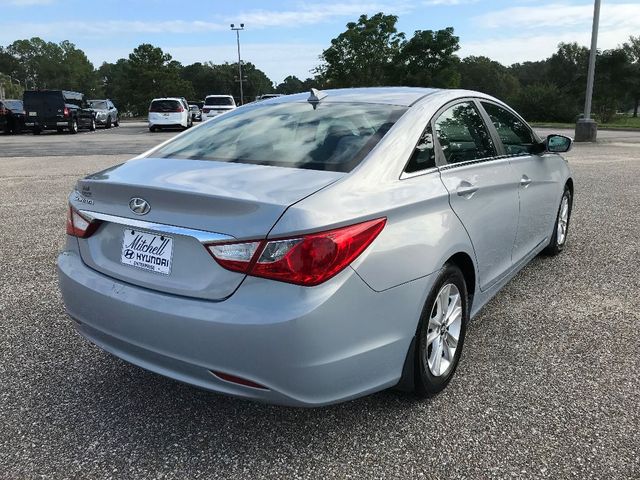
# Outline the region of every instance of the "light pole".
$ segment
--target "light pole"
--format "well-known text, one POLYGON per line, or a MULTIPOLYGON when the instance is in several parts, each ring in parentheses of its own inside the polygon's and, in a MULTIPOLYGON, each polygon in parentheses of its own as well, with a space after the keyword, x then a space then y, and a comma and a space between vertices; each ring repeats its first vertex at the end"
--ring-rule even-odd
POLYGON ((237 40, 238 60, 238 64, 239 76, 238 76, 240 88, 240 103, 242 106, 244 102, 243 93, 243 85, 242 66, 240 50, 239 31, 244 29, 244 25, 242 22, 239 27, 235 27, 235 23, 230 25, 231 29, 232 30, 236 31, 237 40))
POLYGON ((597 137, 597 123, 591 117, 592 98, 594 82, 597 51, 597 40, 599 23, 600 7, 601 0, 595 0, 590 53, 588 70, 587 87, 585 101, 584 117, 577 120, 575 131, 575 141, 580 142, 595 142, 597 137))

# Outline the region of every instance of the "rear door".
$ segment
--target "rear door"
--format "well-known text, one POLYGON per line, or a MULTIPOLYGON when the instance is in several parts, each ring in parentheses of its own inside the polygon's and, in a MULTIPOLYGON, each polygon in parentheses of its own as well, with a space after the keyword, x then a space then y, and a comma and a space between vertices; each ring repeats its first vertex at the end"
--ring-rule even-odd
POLYGON ((30 123, 49 124, 54 125, 59 119, 62 120, 65 106, 64 98, 61 91, 28 91, 24 93, 25 110, 27 113, 27 121, 30 123))
POLYGON ((494 138, 488 129, 474 100, 468 99, 449 104, 435 115, 432 125, 441 178, 449 193, 450 204, 469 234, 475 251, 481 289, 485 290, 501 278, 512 266, 511 254, 517 231, 518 209, 517 175, 508 158, 499 158, 494 138))
POLYGON ((560 177, 550 163, 554 161, 555 156, 534 154, 537 139, 529 126, 513 112, 493 102, 482 100, 481 104, 491 120, 506 154, 509 158, 517 175, 517 180, 520 209, 517 234, 513 249, 513 259, 516 263, 524 258, 541 244, 549 240, 555 218, 561 190, 559 186, 560 177))

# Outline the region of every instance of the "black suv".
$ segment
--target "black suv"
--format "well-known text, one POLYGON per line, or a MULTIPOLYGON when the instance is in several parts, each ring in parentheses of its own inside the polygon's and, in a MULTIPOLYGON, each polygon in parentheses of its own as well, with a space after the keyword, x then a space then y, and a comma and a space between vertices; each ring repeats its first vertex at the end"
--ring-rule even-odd
POLYGON ((83 94, 77 92, 58 90, 33 90, 24 92, 25 126, 32 129, 35 135, 44 130, 56 130, 60 133, 66 129, 73 134, 77 133, 80 128, 86 128, 94 132, 96 125, 95 114, 88 104, 83 94))

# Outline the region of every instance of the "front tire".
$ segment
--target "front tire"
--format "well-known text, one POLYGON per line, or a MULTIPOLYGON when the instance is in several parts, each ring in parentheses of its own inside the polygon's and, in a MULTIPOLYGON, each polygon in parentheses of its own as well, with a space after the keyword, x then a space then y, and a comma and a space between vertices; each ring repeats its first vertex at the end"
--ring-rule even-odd
POLYGON ((428 297, 423 311, 418 329, 415 362, 415 389, 417 394, 422 397, 431 396, 443 390, 451 380, 458 365, 463 346, 469 316, 468 305, 468 294, 465 279, 460 269, 456 265, 446 264, 440 272, 428 297))
POLYGON ((91 123, 89 129, 92 132, 96 130, 96 123, 95 118, 92 118, 91 123))
POLYGON ((109 116, 106 122, 105 127, 106 129, 110 129, 112 126, 112 124, 111 117, 109 116))
POLYGON ((553 256, 557 255, 563 251, 566 244, 570 219, 572 208, 572 193, 568 186, 565 185, 563 194, 558 211, 553 233, 551 237, 548 245, 543 251, 544 254, 553 256))
POLYGON ((115 121, 113 125, 116 127, 119 127, 120 125, 119 118, 120 117, 116 116, 115 121))

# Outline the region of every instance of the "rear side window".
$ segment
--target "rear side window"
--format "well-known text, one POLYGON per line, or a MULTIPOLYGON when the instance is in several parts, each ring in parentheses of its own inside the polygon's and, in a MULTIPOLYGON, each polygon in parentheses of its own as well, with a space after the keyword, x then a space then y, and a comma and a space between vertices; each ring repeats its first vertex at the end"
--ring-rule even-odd
POLYGON ((507 110, 495 104, 486 102, 481 103, 493 123, 508 155, 520 155, 532 153, 536 142, 530 129, 524 122, 507 110))
POLYGON ((178 111, 181 106, 181 102, 174 100, 153 100, 150 106, 150 112, 174 112, 178 111))
POLYGON ((455 105, 444 111, 435 121, 436 136, 447 163, 457 163, 496 156, 495 147, 484 122, 473 102, 463 102, 455 105))
POLYGON ((23 105, 21 101, 15 100, 6 100, 2 102, 6 108, 14 112, 22 112, 23 108, 23 105))
POLYGON ((90 101, 89 103, 92 108, 99 109, 105 109, 109 108, 107 102, 105 101, 90 101))
POLYGON ((205 105, 214 106, 233 106, 234 104, 234 100, 230 97, 207 97, 205 100, 205 105))
POLYGON ((32 105, 41 105, 45 104, 52 105, 64 105, 64 98, 61 91, 26 91, 24 94, 24 100, 25 104, 32 105))
POLYGON ((152 156, 255 164, 345 172, 351 171, 377 143, 407 108, 387 105, 351 103, 324 103, 314 106, 306 102, 267 105, 257 104, 238 109, 207 122, 202 126, 174 140, 152 154, 152 156))

